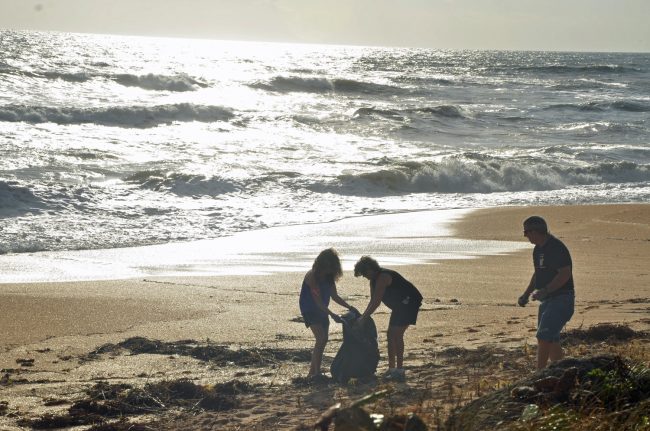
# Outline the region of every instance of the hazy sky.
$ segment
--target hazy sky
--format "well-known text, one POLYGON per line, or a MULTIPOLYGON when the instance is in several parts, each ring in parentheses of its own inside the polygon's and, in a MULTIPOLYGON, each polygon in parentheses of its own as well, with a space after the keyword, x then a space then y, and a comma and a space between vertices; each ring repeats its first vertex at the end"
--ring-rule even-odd
POLYGON ((650 0, 0 0, 0 29, 31 29, 81 32, 200 37, 222 39, 443 48, 608 51, 635 51, 650 52, 650 0))

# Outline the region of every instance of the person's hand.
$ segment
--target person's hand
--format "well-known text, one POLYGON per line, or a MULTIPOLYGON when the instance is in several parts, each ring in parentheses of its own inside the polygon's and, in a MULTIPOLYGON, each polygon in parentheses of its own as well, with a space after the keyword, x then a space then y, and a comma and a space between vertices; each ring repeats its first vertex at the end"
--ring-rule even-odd
POLYGON ((529 295, 527 294, 523 294, 518 298, 517 303, 520 307, 525 307, 526 305, 529 301, 529 295))
POLYGON ((536 290, 535 290, 532 295, 532 299, 535 300, 541 301, 545 299, 548 295, 549 294, 548 289, 544 288, 536 290))
POLYGON ((343 320, 339 315, 332 313, 331 316, 334 321, 334 322, 339 323, 343 323, 343 320))
POLYGON ((349 309, 357 318, 361 316, 361 314, 358 309, 352 306, 349 309))

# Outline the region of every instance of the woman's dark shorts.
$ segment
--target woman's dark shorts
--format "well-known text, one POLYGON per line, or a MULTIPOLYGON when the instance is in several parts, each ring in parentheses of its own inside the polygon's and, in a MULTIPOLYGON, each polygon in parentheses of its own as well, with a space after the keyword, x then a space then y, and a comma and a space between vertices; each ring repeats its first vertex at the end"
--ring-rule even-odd
POLYGON ((389 326, 398 326, 402 327, 404 326, 415 325, 421 304, 410 304, 405 306, 393 309, 391 315, 390 314, 389 326))
POLYGON ((574 305, 575 299, 573 294, 562 294, 546 299, 540 304, 538 314, 538 327, 536 336, 540 340, 557 343, 560 342, 560 332, 566 324, 571 318, 574 312, 574 305))
POLYGON ((329 326, 329 316, 326 314, 314 312, 304 312, 302 314, 304 321, 306 327, 309 327, 314 324, 319 324, 327 329, 329 326))

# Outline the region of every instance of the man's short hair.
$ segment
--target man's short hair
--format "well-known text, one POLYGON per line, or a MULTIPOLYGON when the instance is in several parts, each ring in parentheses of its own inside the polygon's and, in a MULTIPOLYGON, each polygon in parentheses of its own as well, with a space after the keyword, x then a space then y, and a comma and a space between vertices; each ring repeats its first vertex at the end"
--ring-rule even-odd
POLYGON ((548 227, 546 221, 542 217, 538 216, 531 216, 525 220, 523 224, 525 229, 536 231, 544 234, 548 233, 548 227))
POLYGON ((380 267, 377 261, 369 256, 362 256, 359 260, 355 265, 354 270, 354 274, 356 278, 366 273, 367 270, 379 271, 380 267))

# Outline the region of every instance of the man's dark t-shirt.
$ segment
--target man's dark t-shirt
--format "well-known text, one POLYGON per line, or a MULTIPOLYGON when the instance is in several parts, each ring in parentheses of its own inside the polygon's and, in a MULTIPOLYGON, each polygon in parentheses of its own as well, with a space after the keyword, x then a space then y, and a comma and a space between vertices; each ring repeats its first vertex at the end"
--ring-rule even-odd
MULTIPOLYGON (((541 289, 546 287, 553 279, 557 274, 559 269, 568 266, 572 266, 572 260, 568 249, 561 241, 552 235, 548 235, 546 243, 542 246, 536 245, 533 251, 533 260, 535 271, 535 289, 541 289)), ((565 284, 548 295, 550 297, 568 293, 574 293, 574 287, 572 275, 565 284)))

